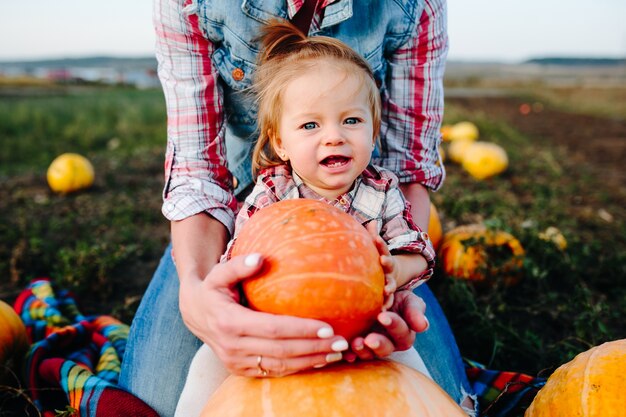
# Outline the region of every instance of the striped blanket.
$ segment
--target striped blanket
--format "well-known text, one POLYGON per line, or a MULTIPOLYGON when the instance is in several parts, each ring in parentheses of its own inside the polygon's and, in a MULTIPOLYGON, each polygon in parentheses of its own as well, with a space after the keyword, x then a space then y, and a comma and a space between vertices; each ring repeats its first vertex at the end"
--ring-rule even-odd
POLYGON ((32 282, 18 297, 15 303, 15 309, 25 323, 32 345, 27 357, 25 378, 32 400, 45 417, 54 417, 58 410, 76 410, 75 416, 94 417, 134 416, 141 417, 158 417, 157 413, 140 400, 117 386, 121 362, 126 344, 129 328, 112 317, 103 315, 88 317, 82 315, 78 310, 75 299, 66 291, 55 291, 49 280, 39 279, 32 282))
MULTIPOLYGON (((75 299, 68 291, 55 289, 49 279, 39 279, 34 281, 20 294, 15 303, 15 308, 25 324, 32 344, 26 363, 26 382, 33 401, 45 417, 54 417, 57 410, 76 410, 76 416, 103 417, 125 416, 144 417, 158 417, 155 411, 140 400, 117 386, 121 363, 129 330, 128 326, 109 316, 103 315, 87 317, 80 313, 75 299)), ((480 404, 482 417, 521 417, 539 389, 546 380, 519 373, 489 370, 474 362, 466 361, 466 370, 480 404)))

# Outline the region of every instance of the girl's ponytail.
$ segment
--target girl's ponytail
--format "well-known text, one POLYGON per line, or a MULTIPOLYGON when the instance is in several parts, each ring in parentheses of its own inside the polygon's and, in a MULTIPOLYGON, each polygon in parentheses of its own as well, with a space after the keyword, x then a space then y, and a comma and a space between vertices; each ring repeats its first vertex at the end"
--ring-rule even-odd
POLYGON ((303 44, 307 42, 307 37, 298 29, 292 24, 286 21, 273 20, 268 25, 264 26, 259 37, 261 44, 262 52, 259 56, 259 64, 261 65, 275 57, 289 54, 302 47, 303 44))

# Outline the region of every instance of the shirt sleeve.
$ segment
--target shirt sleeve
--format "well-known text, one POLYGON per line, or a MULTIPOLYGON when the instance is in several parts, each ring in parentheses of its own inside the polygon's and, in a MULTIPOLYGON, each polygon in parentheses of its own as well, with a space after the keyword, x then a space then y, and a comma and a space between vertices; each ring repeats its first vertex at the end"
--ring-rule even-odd
POLYGON ((156 34, 156 52, 159 76, 165 96, 167 112, 167 145, 165 159, 165 182, 162 211, 168 220, 180 220, 201 212, 206 212, 224 224, 232 234, 234 227, 234 215, 237 205, 232 190, 232 177, 227 168, 224 144, 224 124, 222 92, 218 80, 218 74, 211 61, 211 56, 214 48, 212 43, 204 37, 194 10, 196 3, 189 0, 154 0, 153 18, 156 34))
POLYGON ((427 0, 413 36, 391 56, 382 93, 381 157, 376 163, 394 172, 402 183, 419 183, 435 191, 440 188, 445 177, 445 171, 438 150, 441 139, 440 131, 444 108, 443 79, 448 48, 446 0, 427 0))
POLYGON ((266 177, 260 174, 254 187, 250 194, 246 198, 236 217, 234 236, 228 243, 225 255, 222 256, 221 261, 225 261, 231 258, 232 251, 232 247, 241 229, 244 225, 257 211, 274 203, 279 200, 272 187, 268 186, 266 182, 266 177))
POLYGON ((387 194, 382 219, 382 228, 380 233, 382 238, 386 242, 391 253, 394 254, 405 252, 419 254, 423 256, 427 262, 427 266, 426 270, 415 276, 412 280, 401 287, 400 289, 412 289, 428 279, 433 275, 435 265, 436 253, 427 233, 423 232, 413 221, 410 212, 410 204, 403 196, 399 188, 392 182, 387 194))

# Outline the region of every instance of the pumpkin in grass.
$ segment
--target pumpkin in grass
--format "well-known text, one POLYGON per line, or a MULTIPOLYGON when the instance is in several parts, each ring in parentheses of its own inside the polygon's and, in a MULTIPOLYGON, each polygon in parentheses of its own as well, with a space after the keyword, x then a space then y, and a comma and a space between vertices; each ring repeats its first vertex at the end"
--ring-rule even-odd
POLYGON ((468 146, 464 151, 461 163, 463 168, 474 178, 478 180, 482 180, 493 177, 505 171, 508 166, 508 157, 506 151, 500 146, 494 143, 481 141, 477 141, 468 146))
POLYGON ((8 304, 0 299, 0 385, 8 384, 13 386, 16 382, 13 374, 19 375, 19 369, 29 346, 28 338, 24 324, 13 308, 8 304))
POLYGON ((456 227, 445 234, 439 252, 443 268, 446 275, 464 279, 479 284, 494 284, 495 279, 502 281, 504 285, 509 286, 517 284, 521 278, 523 257, 525 252, 520 242, 509 233, 499 230, 491 230, 480 224, 474 224, 456 227))
POLYGON ((332 416, 353 417, 401 417, 468 417, 461 408, 434 382, 416 370, 395 362, 381 360, 373 361, 333 365, 317 371, 308 371, 278 378, 251 378, 231 375, 220 386, 205 405, 200 417, 261 417, 265 416, 280 417, 327 417, 332 416))
POLYGON ((464 140, 468 140, 473 141, 477 140, 479 136, 479 130, 475 124, 471 122, 467 121, 464 121, 453 124, 448 133, 448 137, 450 141, 464 140))
POLYGON ((626 413, 626 338, 605 343, 594 347, 578 355, 571 361, 561 366, 551 375, 543 388, 538 392, 530 406, 525 413, 525 417, 623 417, 626 413))
POLYGON ((369 329, 374 323, 383 303, 384 274, 380 264, 378 252, 368 231, 353 217, 335 207, 319 201, 303 199, 293 199, 280 201, 262 209, 249 219, 240 230, 232 249, 232 256, 260 253, 266 258, 264 266, 259 274, 243 282, 244 293, 251 308, 264 312, 318 319, 326 322, 332 326, 336 334, 342 335, 349 340, 369 329))
POLYGON ((89 188, 93 185, 95 175, 93 166, 89 160, 83 156, 75 153, 64 153, 53 160, 47 171, 47 181, 52 191, 59 193, 69 193, 89 188))
POLYGON ((474 142, 468 139, 459 139, 452 142, 451 143, 448 148, 448 156, 451 161, 461 165, 465 156, 469 148, 474 142))
POLYGON ((430 210, 428 230, 428 234, 432 243, 434 248, 438 249, 442 239, 442 226, 439 214, 435 206, 431 201, 430 206, 430 210))

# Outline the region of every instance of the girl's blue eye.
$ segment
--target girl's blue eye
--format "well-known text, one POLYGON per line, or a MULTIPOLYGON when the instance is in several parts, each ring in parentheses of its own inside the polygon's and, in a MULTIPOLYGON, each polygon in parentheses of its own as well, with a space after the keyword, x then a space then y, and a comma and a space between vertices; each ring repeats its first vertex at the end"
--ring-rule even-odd
POLYGON ((309 123, 305 123, 302 127, 303 129, 308 130, 314 129, 316 127, 316 123, 312 122, 307 122, 309 123))
POLYGON ((344 123, 347 124, 353 125, 358 123, 361 121, 358 118, 354 117, 350 117, 345 120, 344 123))

